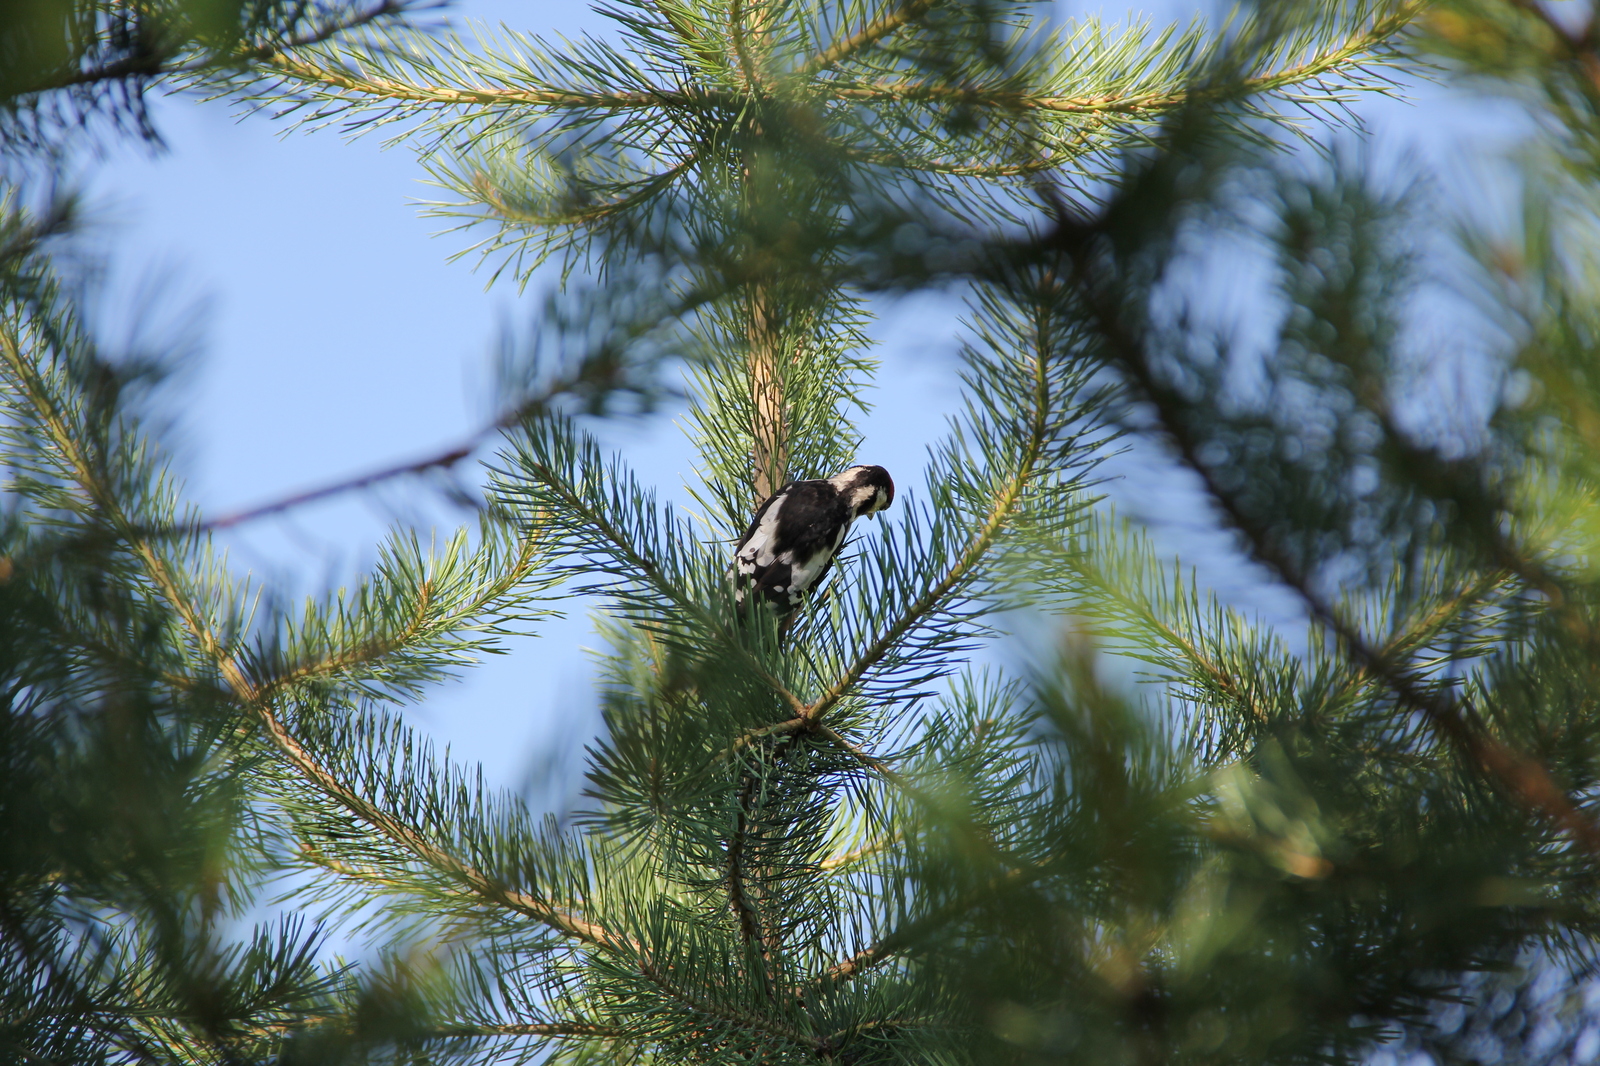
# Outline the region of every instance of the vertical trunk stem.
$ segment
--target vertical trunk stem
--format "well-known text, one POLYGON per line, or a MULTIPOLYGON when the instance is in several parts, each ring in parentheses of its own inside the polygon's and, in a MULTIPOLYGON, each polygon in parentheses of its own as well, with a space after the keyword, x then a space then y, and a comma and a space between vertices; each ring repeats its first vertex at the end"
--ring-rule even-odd
POLYGON ((752 480, 757 506, 785 484, 788 462, 787 422, 784 399, 781 339, 770 289, 766 282, 756 282, 751 291, 748 364, 752 406, 753 460, 752 480))

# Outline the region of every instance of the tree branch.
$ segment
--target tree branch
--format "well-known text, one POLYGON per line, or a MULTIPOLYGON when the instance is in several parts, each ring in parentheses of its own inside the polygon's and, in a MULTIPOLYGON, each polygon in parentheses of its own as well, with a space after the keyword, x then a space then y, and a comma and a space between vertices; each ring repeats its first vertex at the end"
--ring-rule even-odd
POLYGON ((654 587, 704 626, 724 647, 738 655, 755 674, 797 715, 802 714, 807 705, 759 663, 732 633, 721 627, 701 603, 687 596, 662 576, 655 562, 640 553, 630 539, 612 525, 603 515, 592 513, 583 499, 571 490, 570 486, 552 470, 537 465, 530 468, 541 478, 548 490, 561 499, 576 513, 584 515, 589 523, 604 536, 606 540, 625 562, 647 578, 654 587))
POLYGON ((1146 358, 1142 339, 1128 328, 1113 300, 1104 293, 1103 278, 1087 254, 1093 226, 1066 228, 1057 237, 1075 263, 1074 282, 1097 321, 1102 339, 1155 412, 1162 430, 1183 463, 1197 475, 1230 524, 1243 535, 1253 555, 1304 601, 1310 611, 1337 637, 1367 672, 1383 681, 1402 703, 1421 714, 1431 727, 1525 809, 1569 833, 1583 850, 1600 858, 1600 824, 1556 783, 1548 768, 1487 735, 1473 710, 1441 692, 1432 691, 1367 642, 1363 634, 1310 587, 1310 582, 1286 553, 1273 546, 1265 531, 1241 509, 1199 457, 1199 445, 1182 414, 1183 401, 1157 377, 1146 358))
MULTIPOLYGON (((810 82, 804 86, 804 99, 897 104, 926 100, 1004 111, 1112 116, 1150 119, 1190 104, 1221 101, 1278 89, 1327 74, 1390 39, 1414 18, 1422 6, 1411 3, 1340 44, 1299 64, 1225 85, 1127 95, 1059 96, 918 81, 810 82)), ((667 110, 721 110, 743 106, 746 93, 701 85, 653 87, 643 91, 608 93, 556 88, 475 88, 418 84, 318 65, 302 58, 279 54, 263 59, 279 76, 302 83, 382 99, 426 104, 503 106, 523 104, 550 110, 620 111, 659 108, 667 110)), ((864 48, 887 33, 860 42, 864 48)), ((901 11, 922 6, 914 2, 901 11)))
MULTIPOLYGON (((757 782, 754 776, 747 769, 744 773, 745 780, 737 798, 737 811, 734 831, 727 846, 728 888, 731 906, 738 918, 742 937, 747 945, 764 955, 766 940, 754 900, 747 884, 743 855, 749 828, 749 808, 757 782)), ((770 975, 764 974, 764 985, 771 996, 770 975)))
POLYGON ((840 678, 800 712, 808 722, 817 722, 853 688, 901 639, 954 591, 976 576, 976 571, 1014 513, 1028 482, 1034 477, 1045 446, 1050 398, 1046 366, 1048 355, 1036 344, 1033 361, 1035 402, 1030 421, 1030 430, 1015 472, 992 504, 984 523, 974 532, 958 559, 938 582, 927 589, 896 621, 856 657, 840 678))
POLYGON ((384 99, 428 104, 505 106, 521 104, 556 110, 622 111, 663 107, 720 107, 735 97, 727 92, 694 88, 638 92, 601 93, 556 89, 496 89, 422 85, 391 78, 369 77, 345 70, 316 65, 304 59, 277 54, 264 60, 275 74, 294 81, 384 99))
POLYGON ((305 33, 279 41, 266 41, 238 46, 232 50, 175 63, 169 62, 175 56, 158 52, 130 55, 98 67, 73 71, 18 91, 16 97, 31 96, 58 90, 133 78, 155 79, 166 76, 199 74, 253 62, 269 60, 285 51, 297 49, 328 41, 339 34, 364 26, 384 17, 405 12, 408 0, 382 0, 376 6, 345 19, 331 22, 305 33))
POLYGON ((514 1023, 454 1026, 430 1031, 427 1035, 442 1038, 535 1036, 540 1037, 587 1037, 622 1038, 633 1035, 620 1028, 579 1021, 562 1021, 537 1023, 514 1023))
POLYGON ((164 600, 170 605, 202 653, 214 664, 236 699, 257 719, 271 743, 305 779, 353 814, 425 862, 463 882, 482 898, 537 920, 564 934, 594 946, 633 953, 635 948, 598 925, 569 914, 532 895, 507 888, 360 796, 329 771, 295 738, 271 707, 269 694, 256 684, 203 618, 201 610, 186 593, 178 576, 123 510, 72 433, 45 384, 9 333, 0 334, 0 356, 10 369, 81 488, 127 542, 164 600))
POLYGON ((881 16, 850 37, 838 40, 803 64, 797 73, 800 78, 810 78, 865 49, 919 18, 933 7, 935 0, 909 0, 881 16))
POLYGON ((779 350, 781 342, 770 282, 763 280, 752 283, 748 298, 749 319, 747 365, 752 413, 752 485, 754 492, 753 512, 787 482, 788 452, 788 423, 783 384, 784 374, 779 350))
POLYGON ((911 919, 872 944, 830 968, 818 983, 824 986, 848 980, 878 965, 938 931, 968 912, 976 901, 988 898, 996 891, 1005 891, 1025 886, 1044 874, 1044 868, 1035 866, 1010 870, 979 890, 957 898, 918 918, 911 919))
POLYGON ((747 89, 753 92, 761 86, 758 75, 748 49, 744 28, 745 0, 729 0, 728 29, 733 50, 739 62, 739 67, 747 89))

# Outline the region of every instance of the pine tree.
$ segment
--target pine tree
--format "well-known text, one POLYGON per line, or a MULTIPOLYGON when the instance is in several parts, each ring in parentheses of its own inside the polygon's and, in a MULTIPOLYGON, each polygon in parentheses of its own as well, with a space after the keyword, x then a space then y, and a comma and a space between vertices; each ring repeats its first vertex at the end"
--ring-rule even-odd
POLYGON ((400 6, 23 2, 0 9, 0 360, 5 366, 0 421, 6 488, 0 527, 0 886, 0 1058, 7 1062, 199 1062, 266 1058, 289 1030, 330 1009, 340 978, 317 957, 322 935, 312 922, 293 914, 238 930, 260 887, 245 841, 256 839, 248 779, 256 759, 239 743, 237 706, 208 670, 196 672, 162 567, 196 558, 192 536, 180 535, 175 552, 148 532, 188 521, 138 419, 173 362, 161 352, 108 352, 88 328, 80 306, 88 256, 69 243, 80 222, 72 168, 103 136, 123 133, 160 143, 142 95, 164 75, 226 67, 398 14, 400 6), (133 514, 148 531, 130 534, 133 514))
MULTIPOLYGON (((1408 217, 1355 174, 1306 175, 1271 152, 1301 107, 1332 112, 1392 64, 1413 8, 1310 4, 1259 11, 1225 34, 1038 28, 1012 5, 658 2, 617 7, 624 42, 458 41, 396 29, 273 51, 247 68, 193 72, 200 86, 355 129, 401 122, 465 224, 489 227, 481 250, 516 281, 553 253, 569 268, 569 362, 510 388, 482 524, 434 551, 402 531, 363 586, 263 620, 129 414, 131 369, 101 360, 27 241, 1 336, 15 505, 5 592, 15 664, 7 755, 49 783, 62 752, 92 768, 120 707, 182 767, 165 837, 123 845, 189 864, 130 903, 60 862, 8 863, 7 950, 52 966, 82 937, 108 946, 68 985, 40 969, 4 988, 12 1042, 30 1056, 77 1059, 85 1033, 130 1058, 324 1058, 374 1054, 482 1060, 721 1062, 1354 1062, 1397 1026, 1417 1027, 1532 951, 1564 965, 1587 957, 1598 831, 1585 805, 1596 767, 1583 323, 1593 300, 1570 249, 1536 226, 1497 299, 1534 390, 1463 443, 1439 437, 1402 408, 1408 217), (928 477, 853 545, 792 626, 739 606, 726 573, 732 540, 774 488, 855 462, 873 364, 863 353, 872 292, 937 283, 968 294, 964 410, 930 452, 928 477), (585 812, 543 819, 417 739, 399 709, 575 594, 603 597, 605 733, 591 747, 585 812), (1157 438, 1194 475, 1244 548, 1307 607, 1305 646, 1222 605, 1096 500, 1100 463, 1122 433, 1157 438), (668 354, 691 367, 689 425, 700 455, 694 514, 679 514, 594 443, 574 411, 649 381, 668 354), (1255 363, 1197 324, 1178 281, 1207 234, 1245 232, 1271 255, 1282 324, 1255 363), (214 947, 209 922, 268 875, 298 875, 289 905, 364 929, 391 951, 364 973, 319 972, 302 931, 262 937, 242 964, 214 947), (1058 661, 1025 678, 969 666, 1002 610, 1022 603, 1073 619, 1058 661), (210 1014, 145 976, 200 953, 227 992, 210 1014), (1146 686, 1119 685, 1111 662, 1142 661, 1146 686), (171 931, 201 946, 186 953, 138 938, 171 931)), ((1585 36, 1540 59, 1575 130, 1586 124, 1585 36)), ((1500 12, 1460 6, 1437 40, 1485 66, 1500 12)), ((29 787, 6 795, 8 841, 36 795, 81 812, 111 801, 29 787)), ((1562 217, 1588 218, 1580 181, 1562 217)), ((89 871, 148 869, 118 857, 89 871)))

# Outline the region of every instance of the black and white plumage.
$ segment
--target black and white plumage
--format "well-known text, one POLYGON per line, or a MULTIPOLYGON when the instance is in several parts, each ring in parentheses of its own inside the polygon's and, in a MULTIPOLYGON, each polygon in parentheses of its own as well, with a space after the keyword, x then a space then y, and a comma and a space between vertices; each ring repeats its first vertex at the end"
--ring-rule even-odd
POLYGON ((752 587, 783 615, 799 607, 806 593, 822 580, 843 545, 853 519, 885 510, 894 498, 894 485, 884 467, 856 465, 828 479, 791 481, 761 505, 736 548, 729 575, 737 584, 736 599, 741 606, 752 587))

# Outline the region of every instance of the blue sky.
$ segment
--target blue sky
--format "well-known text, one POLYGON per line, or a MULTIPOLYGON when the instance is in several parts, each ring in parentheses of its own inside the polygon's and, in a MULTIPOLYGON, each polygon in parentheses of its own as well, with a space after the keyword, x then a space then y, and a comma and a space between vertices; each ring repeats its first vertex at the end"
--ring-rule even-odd
MULTIPOLYGON (((260 114, 240 119, 229 105, 176 97, 157 101, 154 116, 170 148, 158 155, 126 145, 96 167, 89 185, 112 270, 108 324, 129 322, 133 307, 198 308, 202 351, 183 393, 177 456, 194 498, 211 516, 438 450, 471 432, 488 414, 487 367, 498 334, 535 314, 542 277, 520 299, 509 283, 485 292, 486 275, 447 258, 466 244, 460 235, 435 237, 441 222, 420 217, 416 202, 431 196, 414 155, 403 147, 382 150, 379 136, 347 142, 331 130, 307 135, 260 114)), ((579 650, 591 640, 589 619, 579 610, 408 712, 412 720, 501 785, 538 781, 552 763, 573 770, 577 745, 595 730, 589 659, 579 650)), ((934 292, 885 306, 871 330, 884 366, 861 460, 886 465, 906 486, 957 400, 954 371, 956 301, 934 292)), ((233 564, 303 592, 341 582, 371 558, 388 522, 445 526, 466 520, 414 484, 299 510, 289 518, 262 521, 226 538, 233 564)), ((1438 197, 1472 198, 1487 179, 1475 161, 1492 157, 1517 130, 1513 111, 1420 85, 1407 87, 1411 102, 1372 100, 1360 106, 1373 129, 1379 167, 1434 175, 1438 197)), ((1146 461, 1125 461, 1112 491, 1124 509, 1156 521, 1164 545, 1192 560, 1234 600, 1284 608, 1235 563, 1183 486, 1146 461)), ((648 419, 605 424, 602 436, 667 496, 676 498, 693 458, 669 410, 648 419)), ((604 29, 606 22, 578 4, 469 0, 451 8, 454 20, 482 19, 548 35, 604 29)), ((1162 4, 1150 17, 1187 16, 1188 6, 1162 4)))

